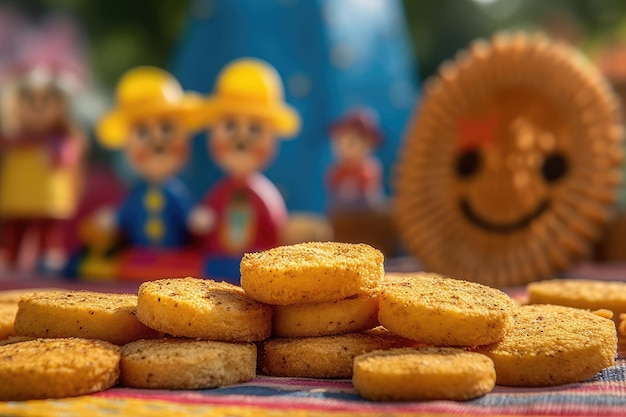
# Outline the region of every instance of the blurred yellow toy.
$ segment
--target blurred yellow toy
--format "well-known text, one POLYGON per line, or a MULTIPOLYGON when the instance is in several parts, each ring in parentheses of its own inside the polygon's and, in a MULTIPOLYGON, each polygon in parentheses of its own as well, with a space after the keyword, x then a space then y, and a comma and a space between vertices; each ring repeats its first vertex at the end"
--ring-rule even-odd
POLYGON ((278 244, 280 231, 288 217, 285 204, 277 188, 259 172, 271 162, 277 149, 277 138, 295 136, 301 127, 298 113, 284 102, 282 81, 277 71, 269 64, 261 60, 245 58, 230 63, 221 72, 216 83, 214 94, 209 97, 202 116, 211 130, 210 153, 215 163, 225 171, 226 177, 220 181, 210 190, 203 203, 205 209, 209 211, 214 222, 206 240, 206 249, 209 255, 208 274, 221 277, 238 276, 238 260, 244 252, 268 249, 278 244), (226 266, 230 259, 234 267, 231 274, 226 266))
POLYGON ((95 217, 87 217, 78 223, 78 235, 80 240, 86 245, 85 249, 81 253, 81 261, 76 272, 79 277, 86 278, 93 281, 97 280, 108 281, 113 279, 118 276, 119 266, 119 261, 116 257, 118 245, 118 237, 114 229, 104 230, 98 227, 95 217))
POLYGON ((165 71, 154 67, 139 67, 129 71, 121 78, 116 91, 117 105, 98 122, 97 132, 100 143, 110 148, 123 148, 130 165, 143 178, 128 196, 114 217, 102 215, 99 222, 103 228, 113 228, 121 232, 131 246, 145 248, 180 248, 189 244, 188 220, 191 210, 191 199, 184 185, 173 177, 185 165, 189 152, 189 137, 196 126, 195 120, 202 101, 193 94, 186 94, 173 76, 165 71))

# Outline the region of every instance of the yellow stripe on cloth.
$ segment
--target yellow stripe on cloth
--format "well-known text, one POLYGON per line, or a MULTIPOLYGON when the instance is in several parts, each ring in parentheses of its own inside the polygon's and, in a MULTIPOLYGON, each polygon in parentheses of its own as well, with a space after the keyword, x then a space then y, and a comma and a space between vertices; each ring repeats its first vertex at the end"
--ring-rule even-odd
MULTIPOLYGON (((372 416, 378 413, 360 413, 336 411, 318 411, 290 409, 277 409, 271 410, 248 406, 215 406, 204 404, 185 404, 156 400, 149 400, 125 398, 113 398, 84 396, 80 397, 51 400, 39 400, 16 402, 0 402, 0 416, 31 417, 67 417, 74 416, 111 417, 115 416, 132 417, 140 416, 145 417, 186 417, 190 416, 217 417, 275 417, 288 415, 292 417, 345 417, 372 416)), ((434 416, 441 417, 452 416, 448 414, 435 414, 429 413, 385 413, 386 417, 425 417, 434 416)))

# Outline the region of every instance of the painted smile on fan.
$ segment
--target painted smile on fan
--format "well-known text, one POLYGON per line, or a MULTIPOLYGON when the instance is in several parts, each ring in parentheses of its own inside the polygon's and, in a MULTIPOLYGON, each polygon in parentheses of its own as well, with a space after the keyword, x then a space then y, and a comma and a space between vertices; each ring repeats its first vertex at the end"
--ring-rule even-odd
POLYGON ((547 200, 542 201, 533 211, 518 219, 510 222, 500 223, 492 222, 483 218, 477 213, 473 209, 470 203, 467 199, 463 198, 460 202, 460 206, 461 210, 465 216, 470 222, 484 230, 496 234, 505 234, 527 228, 533 221, 541 216, 550 206, 550 202, 547 200))

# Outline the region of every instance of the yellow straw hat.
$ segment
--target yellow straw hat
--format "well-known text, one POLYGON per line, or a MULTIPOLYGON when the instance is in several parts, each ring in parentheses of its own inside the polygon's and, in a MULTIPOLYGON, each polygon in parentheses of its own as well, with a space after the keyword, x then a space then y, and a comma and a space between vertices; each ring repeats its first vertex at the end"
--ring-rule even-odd
POLYGON ((128 139, 128 131, 130 123, 141 118, 152 116, 172 115, 180 119, 185 126, 190 129, 198 128, 198 113, 202 106, 202 100, 199 95, 184 92, 177 80, 168 72, 158 68, 145 66, 132 69, 123 75, 118 84, 116 91, 116 106, 100 119, 96 127, 96 132, 100 142, 105 146, 112 148, 122 148, 128 139))
POLYGON ((296 135, 300 128, 300 117, 295 109, 284 103, 284 95, 282 81, 276 69, 262 60, 247 58, 243 58, 234 61, 227 65, 221 72, 218 77, 215 88, 215 93, 206 100, 202 117, 211 126, 220 116, 227 114, 244 114, 271 120, 278 134, 283 137, 290 137, 296 135))

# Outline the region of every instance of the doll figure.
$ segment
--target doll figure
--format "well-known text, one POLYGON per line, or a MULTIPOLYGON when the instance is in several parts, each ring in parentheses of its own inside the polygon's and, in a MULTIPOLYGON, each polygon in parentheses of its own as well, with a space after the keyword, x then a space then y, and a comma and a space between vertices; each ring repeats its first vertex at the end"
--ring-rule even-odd
POLYGON ((67 81, 79 76, 72 68, 66 67, 62 61, 49 60, 41 62, 35 61, 17 63, 9 75, 9 81, 3 86, 2 101, 2 135, 0 143, 0 264, 4 268, 34 269, 41 260, 40 266, 47 271, 59 271, 65 264, 64 221, 74 216, 80 194, 86 143, 82 134, 71 120, 69 97, 73 84, 67 81))
POLYGON ((206 195, 202 207, 212 214, 213 223, 206 238, 206 250, 211 258, 234 259, 238 269, 238 260, 244 252, 264 250, 278 245, 280 231, 287 219, 287 212, 284 201, 277 188, 260 171, 271 162, 277 149, 277 139, 281 137, 291 137, 299 131, 300 118, 296 111, 283 102, 283 87, 279 74, 271 65, 257 59, 239 59, 226 66, 219 75, 213 95, 208 98, 203 115, 211 130, 209 146, 213 161, 224 171, 225 175, 206 195))
POLYGON ((382 171, 380 162, 372 154, 374 150, 380 143, 382 135, 375 114, 368 110, 358 109, 350 112, 332 124, 329 129, 332 142, 332 150, 337 162, 329 170, 327 181, 330 193, 331 211, 342 211, 367 210, 380 204, 383 198, 382 185, 382 171))
POLYGON ((189 152, 189 138, 194 126, 194 120, 202 100, 191 94, 185 94, 177 80, 167 72, 153 67, 140 67, 131 70, 124 75, 117 86, 116 95, 117 100, 116 107, 104 116, 97 125, 97 134, 102 144, 110 148, 123 148, 129 164, 141 178, 140 182, 134 187, 115 215, 109 216, 101 212, 97 222, 102 229, 116 229, 126 240, 131 247, 163 249, 182 248, 190 243, 188 224, 192 205, 190 196, 185 186, 174 177, 183 167, 187 161, 189 152))

